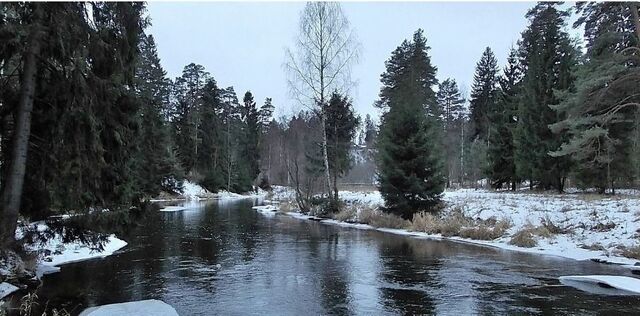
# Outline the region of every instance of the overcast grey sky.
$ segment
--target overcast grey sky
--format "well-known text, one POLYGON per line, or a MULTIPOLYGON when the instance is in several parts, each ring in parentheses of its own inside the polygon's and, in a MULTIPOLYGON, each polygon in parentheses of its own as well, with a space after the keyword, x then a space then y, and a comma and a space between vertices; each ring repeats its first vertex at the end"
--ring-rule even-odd
MULTIPOLYGON (((154 35, 162 63, 171 78, 179 76, 184 66, 192 62, 201 64, 214 76, 220 87, 233 86, 241 99, 246 90, 251 90, 260 106, 266 97, 272 97, 278 116, 298 111, 300 107, 289 95, 283 67, 285 47, 292 46, 297 30, 299 15, 304 6, 304 2, 247 2, 243 3, 195 2, 191 3, 149 2, 148 7, 152 23, 150 33, 154 35)), ((531 2, 455 2, 451 3, 429 2, 349 2, 341 4, 362 44, 361 58, 353 70, 353 76, 358 82, 358 86, 352 93, 356 110, 361 114, 379 115, 372 104, 376 100, 380 85, 379 77, 390 54, 405 38, 410 38, 416 29, 423 28, 431 49, 432 62, 438 69, 437 76, 440 81, 448 77, 454 78, 465 91, 470 91, 475 65, 486 46, 491 46, 497 57, 501 68, 504 64, 510 47, 514 45, 527 24, 524 14, 535 4, 531 2)))

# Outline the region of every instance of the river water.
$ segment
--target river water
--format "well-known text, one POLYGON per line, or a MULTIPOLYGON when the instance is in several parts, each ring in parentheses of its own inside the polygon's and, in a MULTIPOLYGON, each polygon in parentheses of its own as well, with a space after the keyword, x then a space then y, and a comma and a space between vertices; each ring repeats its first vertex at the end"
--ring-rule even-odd
POLYGON ((125 236, 119 236, 130 244, 121 251, 107 258, 76 263, 63 266, 61 272, 45 276, 43 286, 38 292, 39 302, 50 307, 63 308, 75 315, 90 306, 153 298, 165 301, 183 315, 377 315, 560 314, 598 315, 607 314, 640 314, 640 298, 628 296, 598 296, 560 285, 556 278, 562 275, 585 274, 629 274, 628 270, 606 265, 508 251, 453 242, 419 239, 374 231, 347 228, 283 216, 266 216, 251 210, 252 199, 232 202, 215 201, 196 209, 172 213, 158 213, 125 236))

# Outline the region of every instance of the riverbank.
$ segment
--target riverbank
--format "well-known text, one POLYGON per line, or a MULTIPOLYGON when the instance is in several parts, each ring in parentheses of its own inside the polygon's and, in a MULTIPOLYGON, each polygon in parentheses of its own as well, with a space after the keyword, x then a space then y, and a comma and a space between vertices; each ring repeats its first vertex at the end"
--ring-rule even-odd
MULTIPOLYGON (((382 213, 378 209, 384 202, 379 192, 373 190, 353 191, 340 191, 340 197, 345 203, 345 209, 328 220, 287 212, 287 214, 301 218, 315 219, 325 223, 363 229, 372 229, 421 238, 444 239, 515 251, 557 256, 578 260, 589 260, 632 267, 639 264, 640 254, 640 198, 630 192, 626 195, 608 196, 578 193, 564 194, 538 193, 525 191, 511 192, 500 192, 483 190, 462 189, 451 191, 446 191, 443 195, 444 209, 437 215, 423 214, 415 217, 412 223, 382 213)), ((292 193, 285 188, 277 188, 271 198, 285 203, 285 212, 290 210, 292 193)))

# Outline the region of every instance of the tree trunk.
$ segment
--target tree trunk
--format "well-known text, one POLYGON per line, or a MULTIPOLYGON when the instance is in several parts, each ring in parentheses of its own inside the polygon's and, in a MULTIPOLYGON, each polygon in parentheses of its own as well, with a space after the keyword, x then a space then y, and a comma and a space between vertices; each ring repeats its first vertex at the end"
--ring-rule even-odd
POLYGON ((15 236, 23 186, 26 166, 31 123, 31 116, 35 91, 37 66, 37 60, 40 50, 40 24, 42 13, 41 4, 34 3, 34 21, 31 28, 27 45, 24 55, 24 64, 19 103, 16 112, 15 130, 13 134, 12 147, 7 172, 7 177, 3 187, 0 202, 0 248, 9 247, 15 240, 15 236))
POLYGON ((326 121, 326 114, 323 108, 321 117, 322 127, 322 146, 325 174, 326 182, 329 199, 332 200, 334 199, 332 195, 331 183, 329 165, 327 145, 326 121))
POLYGON ((630 10, 631 10, 633 22, 634 22, 636 36, 638 40, 639 44, 640 42, 640 17, 638 13, 638 8, 637 3, 633 2, 630 2, 629 5, 630 10))

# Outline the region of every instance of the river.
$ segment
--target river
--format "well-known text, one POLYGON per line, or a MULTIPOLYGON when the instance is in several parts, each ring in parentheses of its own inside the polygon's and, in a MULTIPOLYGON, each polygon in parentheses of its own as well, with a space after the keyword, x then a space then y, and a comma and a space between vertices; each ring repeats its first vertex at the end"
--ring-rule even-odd
POLYGON ((281 215, 269 216, 252 211, 254 200, 214 201, 195 209, 154 215, 123 237, 129 244, 122 251, 103 259, 80 262, 63 266, 61 272, 45 276, 43 286, 38 292, 39 302, 50 307, 63 308, 75 315, 90 306, 145 299, 160 299, 173 306, 182 315, 404 315, 427 314, 450 315, 485 314, 640 314, 640 298, 629 296, 598 296, 560 285, 556 278, 562 275, 585 274, 629 274, 628 270, 612 266, 502 250, 453 242, 420 239, 374 231, 340 227, 281 215))

